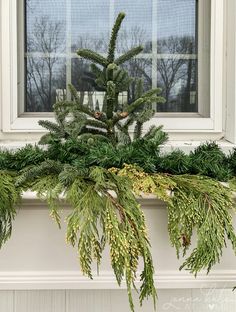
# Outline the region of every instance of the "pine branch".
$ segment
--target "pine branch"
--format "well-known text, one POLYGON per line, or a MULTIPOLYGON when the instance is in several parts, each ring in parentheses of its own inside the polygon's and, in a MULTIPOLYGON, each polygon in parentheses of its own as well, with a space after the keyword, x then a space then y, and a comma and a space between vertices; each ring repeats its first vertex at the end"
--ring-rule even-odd
POLYGON ((86 126, 89 126, 97 128, 106 129, 106 131, 108 127, 106 123, 99 120, 87 119, 85 123, 86 126))
POLYGON ((168 134, 162 130, 163 128, 163 126, 156 127, 154 125, 150 127, 148 131, 142 138, 148 141, 153 141, 158 145, 164 144, 168 139, 168 134))
MULTIPOLYGON (((153 88, 155 89, 151 89, 146 92, 140 96, 144 97, 149 97, 155 95, 160 95, 162 90, 160 89, 162 88, 153 88)), ((166 101, 164 100, 166 99, 162 98, 163 101, 166 101)))
MULTIPOLYGON (((78 103, 76 100, 76 103, 71 102, 69 103, 71 103, 71 107, 75 107, 77 111, 78 110, 81 113, 83 113, 89 116, 89 117, 93 117, 93 118, 95 117, 95 113, 94 110, 92 110, 88 107, 84 105, 79 101, 78 103), (76 107, 75 105, 76 104, 76 107)), ((70 109, 73 110, 73 108, 70 109)))
POLYGON ((92 133, 87 132, 89 133, 84 133, 79 135, 78 140, 80 141, 91 142, 91 144, 95 143, 97 141, 100 143, 104 142, 109 143, 109 141, 108 137, 104 135, 104 132, 103 134, 99 134, 91 132, 92 133))
POLYGON ((154 125, 152 125, 147 132, 143 137, 143 138, 148 140, 152 139, 155 135, 157 130, 157 127, 154 125))
POLYGON ((95 64, 92 63, 90 67, 91 67, 91 70, 93 74, 97 77, 99 77, 103 75, 103 71, 95 64))
POLYGON ((120 65, 128 61, 133 58, 141 52, 142 52, 143 48, 142 46, 137 46, 139 47, 136 47, 130 50, 116 59, 114 62, 115 64, 120 65))
POLYGON ((45 160, 45 161, 40 164, 41 165, 36 165, 25 169, 22 173, 17 179, 16 182, 16 186, 18 187, 20 186, 25 188, 28 189, 29 185, 34 181, 40 177, 42 177, 49 174, 59 174, 64 166, 58 161, 52 160, 45 160))
POLYGON ((143 80, 141 79, 136 80, 138 81, 134 81, 136 82, 135 87, 135 99, 137 99, 141 97, 142 97, 143 93, 143 80))
POLYGON ((151 119, 155 113, 155 111, 151 108, 148 107, 142 110, 142 111, 137 113, 135 129, 134 130, 134 140, 139 139, 141 138, 142 134, 143 124, 147 121, 151 119))
POLYGON ((109 63, 106 58, 105 58, 94 51, 87 49, 79 49, 77 52, 77 54, 85 59, 87 59, 92 61, 103 66, 103 67, 107 67, 109 63))
POLYGON ((143 105, 146 104, 150 104, 154 102, 157 103, 161 103, 165 100, 161 97, 157 96, 153 96, 151 97, 142 97, 136 100, 128 106, 126 107, 126 111, 125 111, 121 113, 117 113, 113 116, 112 120, 114 126, 117 122, 125 118, 134 112, 143 105))
POLYGON ((116 42, 119 30, 122 22, 125 17, 125 13, 121 12, 122 13, 119 13, 114 24, 113 29, 112 27, 111 37, 109 43, 108 55, 107 59, 109 63, 112 63, 114 60, 115 54, 116 42))
POLYGON ((80 99, 81 101, 79 94, 78 96, 78 92, 72 84, 68 84, 68 87, 70 91, 73 98, 74 101, 75 99, 75 101, 80 103, 80 99))
POLYGON ((114 77, 114 72, 118 70, 118 66, 116 64, 112 63, 111 63, 107 66, 106 71, 106 77, 107 81, 113 81, 114 77))
POLYGON ((97 129, 88 127, 85 127, 81 132, 81 134, 84 134, 89 133, 87 134, 101 135, 105 137, 107 137, 107 132, 101 129, 97 129))
POLYGON ((127 111, 128 114, 133 113, 135 111, 145 103, 147 104, 156 103, 164 103, 165 100, 161 97, 157 96, 151 96, 149 97, 145 96, 147 97, 142 97, 136 100, 128 106, 126 111, 127 111))
POLYGON ((138 121, 137 121, 135 126, 134 133, 134 140, 141 138, 142 133, 143 123, 138 121))
POLYGON ((38 143, 40 145, 46 145, 51 143, 53 139, 57 139, 50 133, 47 133, 41 137, 38 143))
POLYGON ((55 114, 56 121, 57 121, 59 125, 63 125, 64 122, 69 113, 70 113, 71 107, 73 107, 74 103, 69 101, 59 101, 54 104, 53 107, 55 114))
POLYGON ((15 179, 13 175, 5 171, 0 171, 0 199, 1 197, 0 204, 0 249, 4 243, 10 238, 12 231, 12 223, 16 215, 16 205, 19 203, 21 195, 20 196, 21 189, 16 187, 14 183, 15 179))
POLYGON ((108 81, 107 84, 107 112, 106 114, 108 119, 111 119, 113 115, 115 101, 116 99, 116 87, 113 81, 108 81))
POLYGON ((63 136, 64 134, 64 132, 62 128, 57 124, 47 120, 39 120, 38 124, 41 126, 45 128, 59 137, 63 136))

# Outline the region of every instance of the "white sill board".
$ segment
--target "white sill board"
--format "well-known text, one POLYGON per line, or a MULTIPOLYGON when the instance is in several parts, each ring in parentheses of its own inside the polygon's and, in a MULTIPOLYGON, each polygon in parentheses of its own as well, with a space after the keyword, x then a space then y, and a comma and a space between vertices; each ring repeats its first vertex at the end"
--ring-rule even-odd
MULTIPOLYGON (((179 149, 187 153, 188 153, 193 150, 201 144, 203 144, 203 142, 202 141, 190 140, 186 140, 184 141, 168 141, 163 145, 162 146, 162 151, 165 152, 169 152, 175 149, 179 149)), ((0 150, 3 149, 12 150, 16 150, 23 147, 28 144, 32 144, 33 145, 37 144, 37 141, 0 141, 0 150)), ((236 145, 225 140, 218 140, 220 141, 215 141, 222 149, 225 153, 227 153, 236 147, 236 145)))

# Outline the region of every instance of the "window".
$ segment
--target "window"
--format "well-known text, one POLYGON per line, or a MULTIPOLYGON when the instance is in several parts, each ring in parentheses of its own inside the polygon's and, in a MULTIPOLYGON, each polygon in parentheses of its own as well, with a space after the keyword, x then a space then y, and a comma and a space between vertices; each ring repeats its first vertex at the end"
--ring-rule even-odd
MULTIPOLYGON (((85 0, 2 0, 2 27, 3 39, 6 49, 2 56, 3 70, 11 69, 2 86, 2 98, 9 102, 9 107, 3 106, 4 116, 3 125, 4 131, 40 131, 37 121, 42 117, 53 118, 51 112, 53 103, 59 98, 70 97, 67 87, 67 83, 73 83, 77 89, 85 94, 85 100, 94 106, 99 105, 104 95, 90 86, 84 78, 89 68, 89 63, 77 57, 76 50, 82 47, 95 49, 101 53, 105 53, 109 35, 109 31, 118 12, 123 11, 127 14, 119 36, 118 54, 137 44, 144 44, 144 51, 133 61, 126 64, 128 70, 135 76, 144 78, 146 88, 160 86, 168 103, 155 107, 157 113, 152 123, 163 124, 168 132, 197 132, 220 133, 222 129, 222 104, 223 24, 223 0, 135 0, 103 0, 99 1, 85 0)), ((121 101, 129 100, 132 95, 131 91, 123 95, 121 101)))
MULTIPOLYGON (((197 24, 198 0, 164 0, 131 1, 123 0, 115 2, 108 0, 96 1, 92 0, 80 1, 66 0, 52 1, 25 0, 25 27, 26 31, 25 58, 26 69, 25 100, 25 112, 51 111, 53 105, 58 97, 69 96, 65 86, 72 82, 79 91, 90 92, 89 97, 85 99, 90 100, 92 106, 99 105, 103 97, 84 79, 85 73, 89 71, 89 62, 79 59, 76 54, 77 48, 85 48, 94 49, 102 53, 106 52, 110 29, 115 17, 121 11, 127 12, 127 17, 121 29, 117 48, 118 53, 122 53, 135 46, 140 44, 144 45, 144 52, 137 58, 129 62, 126 66, 132 76, 143 78, 146 89, 158 86, 162 88, 166 103, 157 106, 155 110, 163 112, 198 112, 197 93, 198 61, 197 57, 198 33, 197 24)), ((210 0, 204 0, 208 18, 208 25, 210 25, 210 0)), ((210 48, 208 35, 207 42, 202 44, 209 45, 205 57, 209 65, 210 48)), ((209 66, 208 66, 204 80, 209 82, 209 66)), ((210 28, 205 31, 210 33, 210 28)))

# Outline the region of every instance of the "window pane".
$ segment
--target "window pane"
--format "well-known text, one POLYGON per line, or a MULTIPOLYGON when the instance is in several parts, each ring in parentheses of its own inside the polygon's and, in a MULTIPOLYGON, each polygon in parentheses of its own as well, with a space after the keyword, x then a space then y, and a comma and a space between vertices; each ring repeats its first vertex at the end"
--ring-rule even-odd
MULTIPOLYGON (((132 60, 128 62, 123 66, 129 73, 132 77, 137 78, 134 81, 141 78, 143 81, 143 90, 146 91, 152 88, 152 60, 150 59, 137 58, 132 60)), ((135 83, 131 84, 129 89, 128 92, 128 103, 131 103, 135 98, 135 83)))
MULTIPOLYGON (((77 48, 90 48, 102 53, 106 53, 110 31, 117 14, 122 11, 127 14, 119 33, 117 45, 117 54, 122 53, 133 47, 141 44, 145 47, 143 53, 137 58, 123 65, 134 78, 144 78, 144 89, 161 87, 163 95, 166 99, 166 103, 156 107, 157 112, 201 112, 201 107, 209 105, 209 83, 210 63, 209 58, 210 26, 210 0, 116 0, 25 0, 26 11, 25 28, 26 26, 25 69, 26 80, 25 87, 25 112, 52 111, 52 106, 56 98, 56 94, 70 98, 66 91, 68 83, 72 82, 79 91, 88 92, 101 92, 105 90, 95 90, 93 80, 88 78, 90 63, 75 56, 77 48), (43 98, 40 94, 50 92, 50 96, 43 98), (202 95, 206 96, 206 104, 202 95), (200 29, 201 36, 197 35, 200 29), (37 95, 35 100, 31 97, 37 95), (204 78, 207 83, 202 83, 204 78)), ((132 101, 133 84, 127 92, 126 100, 132 101)), ((96 101, 102 102, 102 93, 97 94, 96 101)))
POLYGON ((197 112, 197 98, 196 67, 196 61, 192 59, 187 60, 179 58, 181 59, 171 58, 173 59, 159 59, 157 64, 158 82, 158 86, 162 88, 166 103, 157 105, 157 111, 166 112, 197 112))
POLYGON ((115 18, 119 12, 126 12, 126 17, 122 24, 122 27, 119 34, 117 48, 120 53, 138 45, 142 45, 144 48, 144 52, 151 52, 152 46, 152 0, 136 0, 134 1, 120 0, 115 2, 115 18))
POLYGON ((65 50, 65 41, 66 33, 65 29, 66 21, 66 16, 65 12, 66 4, 66 0, 39 0, 26 0, 26 51, 29 52, 55 53, 64 52, 65 50))
MULTIPOLYGON (((90 66, 91 62, 84 60, 80 58, 73 58, 72 61, 72 83, 79 92, 83 92, 85 96, 83 99, 83 103, 88 104, 95 109, 96 104, 101 109, 103 102, 104 90, 98 89, 95 84, 93 78, 90 73, 90 66)), ((151 76, 152 68, 152 64, 151 59, 147 59, 137 58, 125 63, 125 65, 122 67, 127 70, 132 77, 137 78, 142 78, 144 91, 151 89, 152 85, 152 80, 151 76)), ((135 93, 134 84, 131 84, 130 89, 124 94, 119 95, 122 100, 122 104, 131 103, 134 99, 135 93)))
POLYGON ((99 52, 106 52, 109 35, 109 0, 101 0, 97 1, 91 0, 71 0, 71 31, 72 49, 74 53, 78 48, 86 48, 93 49, 99 52))
POLYGON ((65 59, 56 57, 52 58, 46 57, 27 57, 26 84, 27 89, 26 96, 27 103, 26 108, 26 112, 48 112, 52 111, 52 107, 56 100, 61 99, 63 94, 66 88, 65 69, 65 59))
POLYGON ((157 66, 157 86, 162 88, 166 103, 157 106, 157 111, 166 112, 198 112, 197 97, 197 57, 196 53, 197 41, 196 31, 197 27, 197 4, 196 0, 157 0, 157 7, 158 14, 157 23, 157 51, 158 55, 157 66))
POLYGON ((157 45, 158 53, 176 53, 180 54, 189 53, 194 53, 197 40, 196 34, 197 12, 197 0, 157 0, 157 10, 158 14, 157 19, 157 45), (163 46, 163 42, 171 40, 172 45, 166 46, 168 47, 163 46), (186 49, 186 41, 192 46, 190 50, 186 49), (167 48, 166 52, 163 48, 167 48))
POLYGON ((47 1, 28 0, 26 3, 26 30, 27 34, 26 39, 26 76, 26 99, 25 112, 47 112, 52 111, 52 106, 55 102, 58 94, 60 94, 66 87, 65 72, 65 58, 60 57, 60 54, 65 53, 66 47, 66 31, 65 33, 66 17, 65 11, 66 5, 66 0, 47 1))

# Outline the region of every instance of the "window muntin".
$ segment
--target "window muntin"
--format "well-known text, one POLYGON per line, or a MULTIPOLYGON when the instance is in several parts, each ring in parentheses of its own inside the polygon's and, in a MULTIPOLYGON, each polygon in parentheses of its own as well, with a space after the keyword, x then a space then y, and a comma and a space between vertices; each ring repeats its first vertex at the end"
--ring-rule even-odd
MULTIPOLYGON (((52 110, 52 106, 55 101, 63 96, 69 98, 67 84, 72 82, 79 91, 90 92, 90 101, 94 107, 102 100, 102 95, 91 87, 83 78, 85 73, 89 70, 89 62, 78 58, 75 51, 79 48, 92 48, 102 53, 106 52, 109 35, 109 31, 118 12, 122 11, 126 12, 127 16, 120 32, 117 49, 120 54, 129 48, 141 43, 144 47, 143 53, 134 60, 125 65, 131 74, 137 77, 143 77, 146 88, 159 86, 163 89, 163 94, 167 100, 166 104, 155 107, 158 112, 181 112, 202 113, 202 106, 209 105, 207 91, 205 100, 202 95, 200 104, 198 100, 198 90, 204 89, 204 85, 209 77, 210 67, 209 63, 210 51, 204 43, 204 38, 198 39, 197 17, 199 12, 198 1, 194 0, 163 0, 131 1, 123 0, 119 1, 105 0, 100 1, 88 0, 66 0, 52 1, 25 0, 25 7, 26 16, 25 21, 26 36, 25 55, 25 112, 47 112, 52 110), (198 54, 203 55, 205 64, 204 69, 199 72, 199 63, 198 54), (198 50, 203 49, 204 53, 198 50)), ((128 101, 132 98, 132 92, 129 92, 128 101)), ((205 33, 210 31, 210 27, 205 27, 205 33)), ((209 3, 210 0, 203 0, 209 3)))

